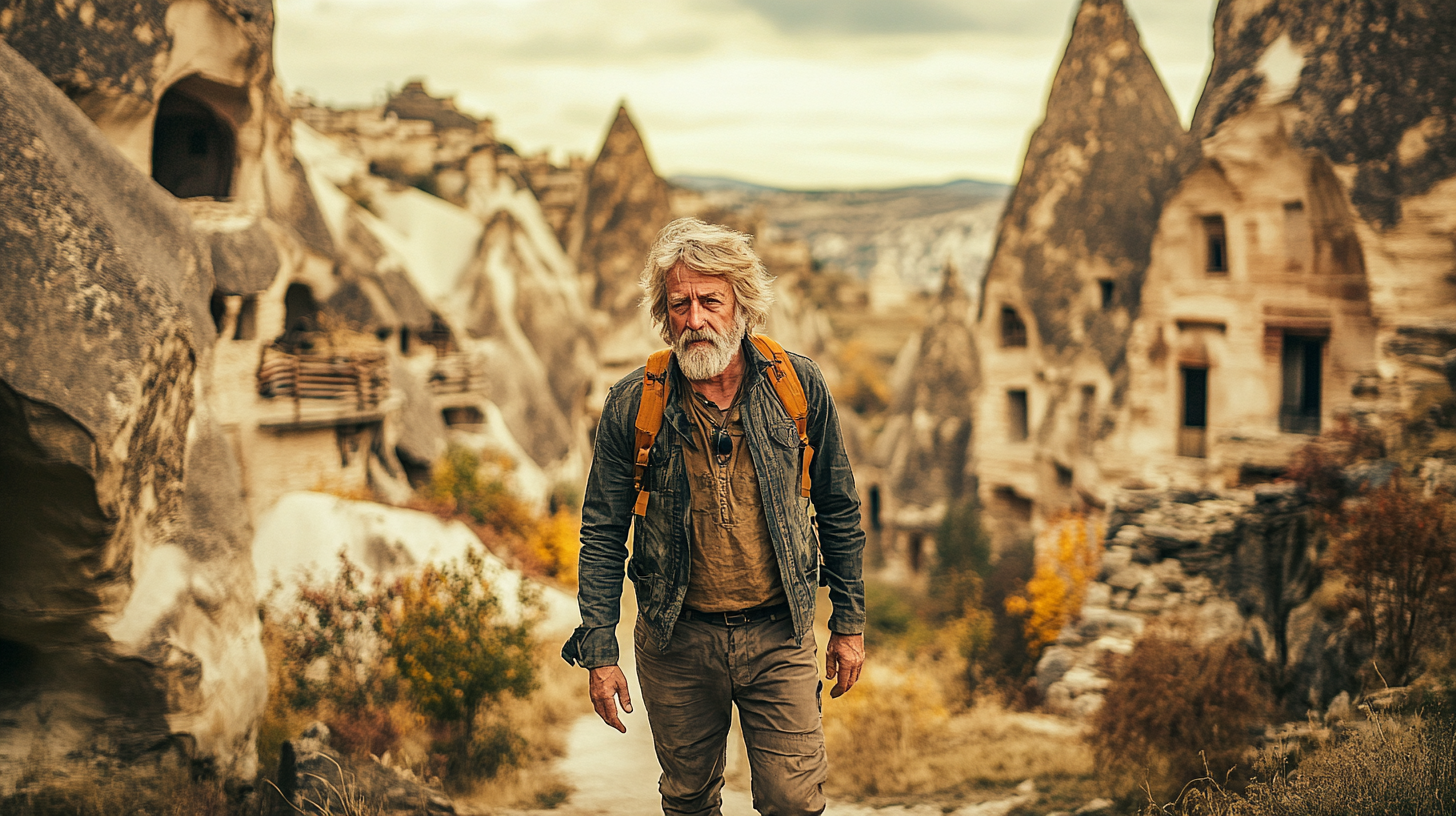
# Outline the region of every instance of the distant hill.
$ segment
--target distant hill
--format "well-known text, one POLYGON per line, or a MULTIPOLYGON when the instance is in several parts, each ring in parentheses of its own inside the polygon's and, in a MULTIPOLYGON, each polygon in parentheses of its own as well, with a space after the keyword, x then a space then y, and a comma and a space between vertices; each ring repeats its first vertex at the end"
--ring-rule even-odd
POLYGON ((780 236, 807 240, 812 256, 820 264, 837 267, 862 279, 882 264, 896 272, 909 288, 927 290, 939 285, 941 270, 947 261, 954 263, 974 292, 991 253, 996 224, 1011 188, 1007 185, 967 179, 932 185, 850 190, 786 190, 723 177, 677 176, 668 179, 673 185, 699 194, 710 206, 747 216, 760 212, 768 227, 780 236))

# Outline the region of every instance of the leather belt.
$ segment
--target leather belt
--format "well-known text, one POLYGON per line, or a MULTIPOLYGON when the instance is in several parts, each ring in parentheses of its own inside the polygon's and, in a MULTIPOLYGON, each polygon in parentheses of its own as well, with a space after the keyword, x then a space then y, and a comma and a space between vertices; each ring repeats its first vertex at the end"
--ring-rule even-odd
POLYGON ((788 603, 784 602, 776 605, 756 607, 744 610, 724 612, 705 612, 685 607, 683 609, 682 616, 692 621, 708 623, 729 627, 739 626, 766 620, 776 620, 789 617, 790 612, 788 603))

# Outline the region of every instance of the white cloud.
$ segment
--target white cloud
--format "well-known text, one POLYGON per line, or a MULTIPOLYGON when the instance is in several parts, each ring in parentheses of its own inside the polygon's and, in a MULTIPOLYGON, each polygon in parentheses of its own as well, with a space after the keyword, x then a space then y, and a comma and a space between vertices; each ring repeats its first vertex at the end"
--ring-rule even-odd
MULTIPOLYGON (((457 94, 463 108, 496 119, 498 133, 524 151, 594 153, 619 99, 627 98, 661 173, 719 173, 768 183, 804 187, 883 185, 974 177, 1007 182, 1013 178, 1030 129, 1040 118, 1049 79, 1059 59, 1075 0, 1010 0, 991 11, 963 12, 963 24, 929 32, 914 19, 890 32, 875 31, 864 2, 817 29, 806 17, 825 0, 798 0, 777 16, 763 14, 759 0, 635 0, 631 3, 602 3, 595 0, 278 0, 277 62, 284 82, 337 105, 380 101, 384 88, 424 75, 435 93, 457 94)), ((1207 66, 1211 0, 1129 0, 1148 47, 1186 119, 1207 66)), ((946 0, 918 0, 926 19, 946 19, 946 0)))

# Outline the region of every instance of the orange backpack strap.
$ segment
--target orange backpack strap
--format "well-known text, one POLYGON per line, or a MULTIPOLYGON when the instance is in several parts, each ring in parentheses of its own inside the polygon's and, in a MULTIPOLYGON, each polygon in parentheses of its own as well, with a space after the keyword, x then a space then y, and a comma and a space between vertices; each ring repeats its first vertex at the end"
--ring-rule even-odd
POLYGON ((814 452, 807 436, 808 404, 803 387, 788 355, 780 344, 765 335, 752 335, 751 340, 756 348, 770 363, 769 376, 775 392, 790 418, 794 421, 803 449, 803 457, 801 463, 801 496, 809 498, 811 487, 810 467, 814 452))
POLYGON ((652 353, 647 363, 641 399, 635 425, 634 486, 638 492, 633 514, 640 516, 645 516, 649 497, 644 481, 650 452, 662 423, 667 394, 667 370, 672 351, 668 348, 652 353))

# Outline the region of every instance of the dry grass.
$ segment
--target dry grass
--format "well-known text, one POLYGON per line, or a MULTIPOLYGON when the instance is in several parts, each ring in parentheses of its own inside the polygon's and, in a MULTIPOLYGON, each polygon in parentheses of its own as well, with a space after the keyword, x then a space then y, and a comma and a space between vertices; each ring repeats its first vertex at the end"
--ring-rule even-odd
POLYGON ((173 765, 152 769, 137 769, 108 778, 51 783, 41 787, 18 791, 0 801, 0 816, 175 816, 260 816, 268 811, 257 803, 230 796, 221 782, 214 780, 193 781, 184 768, 173 765))
POLYGON ((1294 768, 1275 763, 1262 768, 1261 778, 1242 793, 1230 792, 1211 779, 1187 789, 1179 801, 1162 807, 1148 806, 1145 816, 1440 816, 1456 813, 1456 725, 1447 716, 1432 719, 1378 717, 1349 739, 1318 749, 1294 768))
POLYGON ((944 689, 959 676, 957 667, 937 664, 897 662, 881 653, 850 696, 825 703, 825 731, 830 760, 830 789, 834 794, 879 800, 893 800, 958 797, 976 790, 1010 788, 1027 779, 1035 779, 1040 786, 1080 785, 1090 778, 1093 757, 1081 740, 1078 727, 1063 719, 1047 715, 1010 711, 986 698, 969 707, 958 706, 944 689))
POLYGON ((493 719, 522 738, 528 748, 514 765, 502 769, 492 778, 478 781, 457 798, 461 803, 483 808, 551 808, 565 800, 573 789, 554 767, 553 760, 565 753, 565 732, 576 718, 592 711, 584 690, 582 672, 558 658, 554 639, 541 646, 537 689, 524 700, 513 700, 497 708, 493 719))

